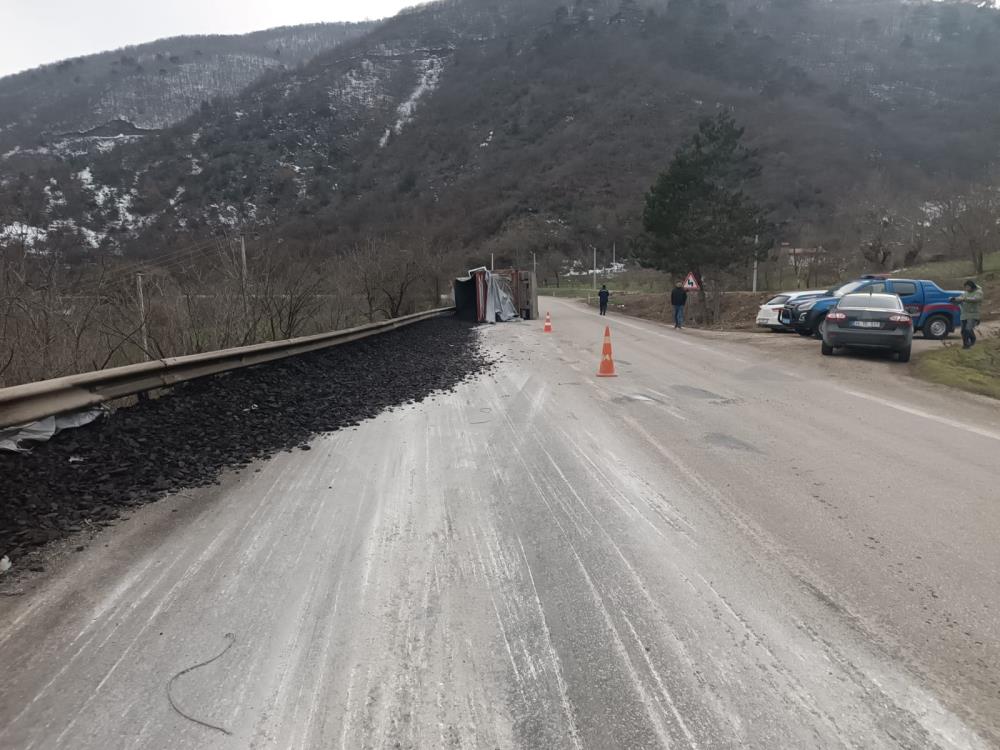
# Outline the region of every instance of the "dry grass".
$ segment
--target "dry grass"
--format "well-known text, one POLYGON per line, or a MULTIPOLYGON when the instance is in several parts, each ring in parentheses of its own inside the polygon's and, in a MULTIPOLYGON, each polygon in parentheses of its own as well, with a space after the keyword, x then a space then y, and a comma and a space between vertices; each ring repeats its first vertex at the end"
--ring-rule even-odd
MULTIPOLYGON (((700 308, 696 295, 689 295, 689 302, 686 312, 686 322, 692 327, 706 327, 729 330, 748 330, 756 328, 756 314, 760 305, 773 295, 769 292, 760 293, 746 292, 728 292, 723 294, 721 306, 721 318, 710 326, 704 324, 706 317, 700 308)), ((640 294, 616 295, 611 298, 611 310, 632 316, 659 322, 672 323, 672 313, 667 292, 655 294, 640 294)), ((596 297, 587 301, 596 306, 596 297)))
POLYGON ((1000 335, 993 335, 989 337, 982 337, 975 347, 965 351, 958 345, 949 346, 920 355, 915 368, 916 374, 926 380, 994 398, 1000 399, 1000 335))

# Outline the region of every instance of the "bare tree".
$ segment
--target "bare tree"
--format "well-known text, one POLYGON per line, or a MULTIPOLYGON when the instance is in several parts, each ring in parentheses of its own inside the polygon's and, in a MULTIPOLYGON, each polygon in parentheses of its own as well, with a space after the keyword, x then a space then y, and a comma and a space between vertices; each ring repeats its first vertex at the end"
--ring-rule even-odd
POLYGON ((383 273, 381 289, 384 302, 383 308, 389 318, 395 318, 412 311, 414 304, 413 294, 415 286, 427 273, 424 249, 417 241, 411 241, 404 245, 396 245, 388 255, 383 273))
POLYGON ((237 243, 205 241, 158 259, 121 258, 103 254, 90 257, 76 245, 50 244, 36 247, 14 242, 0 242, 0 387, 86 370, 133 363, 146 357, 169 357, 321 332, 368 320, 394 317, 438 304, 444 284, 455 273, 458 251, 431 252, 431 243, 420 236, 405 242, 388 237, 361 243, 346 254, 331 253, 330 247, 305 240, 269 244, 259 241, 248 243, 245 269, 237 243), (139 312, 135 273, 143 273, 144 315, 139 312), (144 350, 142 328, 146 328, 148 343, 144 350))
POLYGON ((380 299, 383 276, 384 263, 380 257, 376 240, 369 239, 354 246, 347 255, 347 259, 350 271, 357 284, 365 305, 368 322, 374 322, 380 310, 380 299))
POLYGON ((415 291, 420 281, 428 276, 429 245, 422 239, 400 241, 393 238, 370 239, 354 247, 348 255, 351 268, 365 303, 369 320, 374 321, 380 313, 388 318, 395 318, 409 311, 415 304, 415 291))
POLYGON ((963 195, 950 195, 937 202, 934 208, 935 217, 934 226, 943 237, 954 254, 965 254, 972 263, 976 274, 983 274, 985 254, 1000 242, 1000 191, 992 186, 974 185, 963 195))

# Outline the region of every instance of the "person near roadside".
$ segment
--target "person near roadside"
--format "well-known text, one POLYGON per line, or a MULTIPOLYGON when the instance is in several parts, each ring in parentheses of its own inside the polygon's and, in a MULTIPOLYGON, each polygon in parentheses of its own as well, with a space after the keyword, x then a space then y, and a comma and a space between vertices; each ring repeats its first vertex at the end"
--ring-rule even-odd
POLYGON ((670 301, 673 308, 674 329, 682 329, 684 324, 684 318, 685 308, 687 301, 687 292, 683 287, 683 283, 678 281, 671 293, 670 301))
POLYGON ((598 294, 599 300, 600 315, 604 316, 607 312, 608 303, 611 293, 607 290, 606 285, 602 285, 598 294))
POLYGON ((961 332, 963 343, 963 349, 968 349, 974 346, 977 340, 974 329, 979 325, 981 314, 981 308, 983 297, 983 292, 976 282, 970 279, 965 282, 964 286, 965 290, 962 295, 952 298, 952 302, 959 304, 961 311, 961 332))

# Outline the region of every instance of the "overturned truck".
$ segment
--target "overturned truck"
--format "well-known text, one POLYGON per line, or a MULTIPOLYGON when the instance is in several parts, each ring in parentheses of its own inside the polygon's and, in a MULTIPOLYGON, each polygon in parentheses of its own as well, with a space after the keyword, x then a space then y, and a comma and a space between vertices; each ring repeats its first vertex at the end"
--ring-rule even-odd
POLYGON ((468 276, 454 280, 454 289, 457 314, 462 319, 477 322, 505 322, 518 318, 529 320, 538 318, 537 291, 534 272, 511 269, 491 271, 482 267, 468 271, 468 276))

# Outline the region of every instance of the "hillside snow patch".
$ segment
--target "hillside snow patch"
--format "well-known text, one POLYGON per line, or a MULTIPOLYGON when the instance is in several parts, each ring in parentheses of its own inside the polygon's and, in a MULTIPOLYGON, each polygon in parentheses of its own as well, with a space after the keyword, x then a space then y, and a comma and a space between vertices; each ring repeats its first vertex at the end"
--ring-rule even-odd
POLYGON ((44 242, 47 238, 48 233, 46 229, 25 224, 19 222, 15 222, 9 225, 0 225, 0 246, 11 245, 19 245, 27 248, 31 248, 35 247, 37 243, 44 242))
POLYGON ((76 174, 77 179, 86 190, 90 191, 99 205, 105 206, 109 199, 113 201, 118 213, 120 226, 130 229, 136 229, 148 223, 152 219, 137 216, 133 211, 133 193, 124 192, 120 193, 113 188, 105 185, 100 185, 95 182, 91 168, 88 167, 76 174))
POLYGON ((444 68, 444 60, 439 57, 431 55, 417 62, 416 67, 418 75, 418 82, 416 87, 409 97, 397 109, 397 120, 394 126, 387 129, 380 141, 380 147, 385 147, 392 133, 400 134, 407 123, 411 122, 419 100, 437 88, 444 68))

